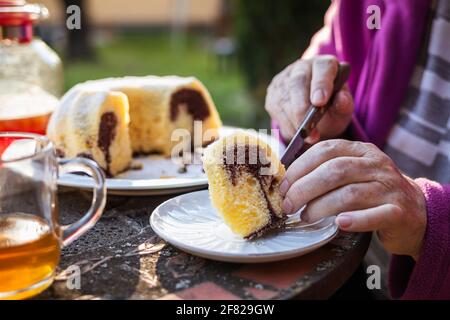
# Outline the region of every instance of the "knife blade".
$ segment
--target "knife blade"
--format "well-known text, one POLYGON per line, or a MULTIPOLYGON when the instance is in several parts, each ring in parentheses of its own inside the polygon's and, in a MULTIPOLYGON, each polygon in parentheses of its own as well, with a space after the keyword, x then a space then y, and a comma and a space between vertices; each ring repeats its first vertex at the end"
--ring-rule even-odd
POLYGON ((322 107, 318 107, 311 105, 304 119, 291 142, 286 149, 281 159, 282 164, 287 168, 301 155, 302 148, 304 144, 304 140, 309 136, 311 132, 317 125, 333 103, 337 94, 348 80, 350 72, 350 64, 343 62, 339 64, 337 75, 334 82, 333 93, 330 99, 326 105, 322 107))

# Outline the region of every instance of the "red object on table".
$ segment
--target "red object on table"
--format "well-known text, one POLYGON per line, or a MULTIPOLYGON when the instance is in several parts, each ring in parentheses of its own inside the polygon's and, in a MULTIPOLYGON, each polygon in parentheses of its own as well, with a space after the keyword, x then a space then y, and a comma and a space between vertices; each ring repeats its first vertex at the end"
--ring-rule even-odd
POLYGON ((1 139, 0 140, 0 158, 3 154, 3 153, 15 139, 16 138, 3 138, 1 139))

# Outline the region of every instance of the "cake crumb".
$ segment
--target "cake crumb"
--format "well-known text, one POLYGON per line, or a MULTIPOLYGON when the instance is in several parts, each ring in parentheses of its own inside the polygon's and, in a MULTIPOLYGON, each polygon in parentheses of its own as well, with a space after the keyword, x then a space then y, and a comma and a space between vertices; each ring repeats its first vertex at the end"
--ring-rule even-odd
POLYGON ((133 162, 130 166, 130 170, 137 171, 142 170, 143 168, 143 164, 139 162, 133 162))
POLYGON ((187 172, 187 166, 188 165, 184 164, 178 168, 177 172, 180 174, 188 173, 187 172))

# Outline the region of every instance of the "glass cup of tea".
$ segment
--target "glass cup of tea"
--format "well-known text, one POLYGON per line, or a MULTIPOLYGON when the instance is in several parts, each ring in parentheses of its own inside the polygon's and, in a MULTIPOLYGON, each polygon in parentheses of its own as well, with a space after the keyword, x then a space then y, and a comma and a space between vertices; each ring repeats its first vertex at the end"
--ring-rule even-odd
POLYGON ((0 299, 24 299, 35 295, 41 292, 51 285, 55 275, 55 270, 59 262, 61 249, 77 239, 94 225, 102 215, 106 202, 105 175, 96 163, 90 160, 78 158, 70 160, 57 159, 53 144, 44 136, 25 133, 0 133, 0 299), (75 172, 89 175, 94 179, 95 185, 91 207, 79 221, 67 226, 61 226, 58 221, 57 182, 58 173, 64 173, 75 172))

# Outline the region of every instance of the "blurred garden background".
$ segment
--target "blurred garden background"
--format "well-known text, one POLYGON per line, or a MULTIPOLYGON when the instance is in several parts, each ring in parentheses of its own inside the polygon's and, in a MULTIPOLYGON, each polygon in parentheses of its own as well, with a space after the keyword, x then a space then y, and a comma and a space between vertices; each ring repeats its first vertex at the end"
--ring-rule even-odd
POLYGON ((225 124, 246 127, 269 127, 269 121, 264 109, 264 99, 267 87, 272 77, 300 55, 308 45, 310 38, 323 24, 323 16, 331 1, 324 0, 149 0, 39 0, 30 2, 41 3, 49 7, 51 18, 38 27, 38 34, 64 57, 66 90, 79 82, 99 78, 132 75, 167 75, 196 76, 208 87, 225 124), (66 23, 68 17, 67 8, 74 3, 82 9, 81 30, 68 30, 66 23))

